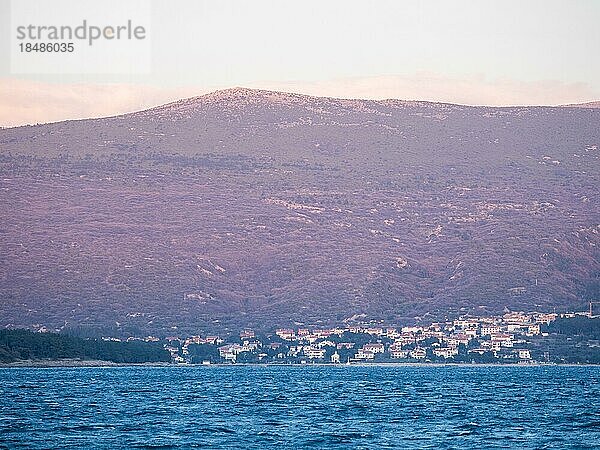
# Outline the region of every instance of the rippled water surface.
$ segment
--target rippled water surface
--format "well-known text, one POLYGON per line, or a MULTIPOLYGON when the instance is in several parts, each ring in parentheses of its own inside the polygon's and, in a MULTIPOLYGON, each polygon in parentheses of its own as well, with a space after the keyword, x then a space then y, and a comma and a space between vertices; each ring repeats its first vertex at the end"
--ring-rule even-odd
POLYGON ((600 367, 326 367, 231 366, 215 367, 52 368, 46 369, 10 368, 0 369, 0 448, 363 448, 473 448, 600 448, 600 367))

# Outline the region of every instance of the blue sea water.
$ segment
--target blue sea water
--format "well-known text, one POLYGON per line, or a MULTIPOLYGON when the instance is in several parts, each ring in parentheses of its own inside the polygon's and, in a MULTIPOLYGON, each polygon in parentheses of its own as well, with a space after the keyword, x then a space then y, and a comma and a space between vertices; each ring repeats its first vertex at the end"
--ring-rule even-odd
POLYGON ((385 366, 251 366, 201 367, 47 368, 0 368, 0 448, 260 448, 321 448, 325 449, 436 448, 476 449, 489 448, 563 449, 600 448, 600 367, 416 366, 389 367, 385 366))

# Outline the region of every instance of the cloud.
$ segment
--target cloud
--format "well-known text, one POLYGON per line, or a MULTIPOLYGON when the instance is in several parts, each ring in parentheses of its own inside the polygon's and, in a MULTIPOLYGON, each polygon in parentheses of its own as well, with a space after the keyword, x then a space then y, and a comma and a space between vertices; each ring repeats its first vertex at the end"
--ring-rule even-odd
MULTIPOLYGON (((451 78, 429 73, 410 75, 392 75, 309 82, 257 82, 246 86, 251 87, 334 97, 379 99, 392 98, 493 106, 522 105, 553 105, 597 101, 600 95, 584 83, 565 83, 557 81, 526 82, 510 80, 489 80, 481 76, 465 78, 451 78)), ((209 91, 205 86, 198 88, 193 86, 165 88, 152 85, 128 84, 81 84, 48 83, 12 78, 0 79, 0 125, 5 127, 64 120, 108 116, 144 109, 179 99, 203 94, 209 91)))
POLYGON ((109 116, 144 109, 206 92, 191 88, 174 88, 166 89, 152 86, 132 84, 70 84, 48 83, 16 79, 0 79, 0 125, 5 127, 65 120, 109 116))

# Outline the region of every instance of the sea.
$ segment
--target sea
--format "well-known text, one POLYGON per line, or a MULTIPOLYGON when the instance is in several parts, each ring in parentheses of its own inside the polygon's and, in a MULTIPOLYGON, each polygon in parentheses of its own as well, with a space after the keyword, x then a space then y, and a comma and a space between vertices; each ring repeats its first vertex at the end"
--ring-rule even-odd
POLYGON ((216 448, 231 449, 478 449, 507 448, 530 449, 600 449, 600 367, 586 366, 311 366, 248 366, 20 368, 0 368, 0 448, 55 449, 116 449, 127 448, 160 449, 216 448))

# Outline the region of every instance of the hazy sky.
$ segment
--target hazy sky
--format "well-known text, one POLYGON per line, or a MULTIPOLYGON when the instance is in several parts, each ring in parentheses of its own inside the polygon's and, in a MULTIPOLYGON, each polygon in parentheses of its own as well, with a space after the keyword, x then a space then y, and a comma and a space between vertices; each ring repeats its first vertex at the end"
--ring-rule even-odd
MULTIPOLYGON (((0 125, 14 125, 22 123, 111 114, 138 109, 180 97, 200 94, 214 89, 235 86, 258 87, 336 96, 352 97, 421 99, 473 104, 555 104, 599 100, 600 93, 600 0, 462 0, 458 1, 342 0, 196 0, 182 1, 152 0, 152 72, 144 75, 11 75, 8 60, 9 49, 7 32, 2 35, 0 75, 0 125)), ((9 0, 0 0, 1 28, 7 31, 9 0)))

